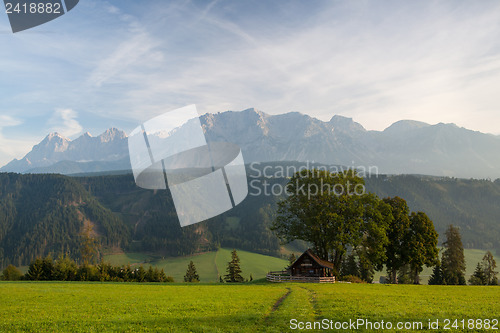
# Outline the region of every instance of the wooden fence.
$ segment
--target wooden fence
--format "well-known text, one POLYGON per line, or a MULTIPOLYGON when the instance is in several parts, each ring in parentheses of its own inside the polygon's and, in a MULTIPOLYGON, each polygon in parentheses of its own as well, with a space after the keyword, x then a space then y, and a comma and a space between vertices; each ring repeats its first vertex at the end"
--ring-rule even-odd
POLYGON ((335 277, 310 277, 296 276, 292 276, 286 271, 277 271, 275 272, 269 272, 266 276, 266 280, 270 282, 295 282, 316 283, 335 283, 335 277))

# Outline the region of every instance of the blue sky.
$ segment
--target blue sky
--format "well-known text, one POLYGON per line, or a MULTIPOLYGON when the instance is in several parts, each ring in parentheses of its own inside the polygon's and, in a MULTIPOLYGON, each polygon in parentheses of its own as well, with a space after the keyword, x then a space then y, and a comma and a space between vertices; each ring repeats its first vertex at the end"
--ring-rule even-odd
POLYGON ((24 32, 12 35, 6 14, 0 15, 0 166, 25 154, 49 132, 57 131, 73 139, 87 130, 95 136, 112 126, 129 131, 144 121, 172 109, 195 103, 201 112, 216 112, 254 107, 270 114, 298 111, 326 121, 336 114, 352 117, 368 129, 382 130, 397 120, 412 119, 432 123, 445 122, 484 132, 500 134, 500 2, 496 1, 262 1, 204 1, 124 0, 108 1, 82 0, 71 12, 51 22, 24 32))

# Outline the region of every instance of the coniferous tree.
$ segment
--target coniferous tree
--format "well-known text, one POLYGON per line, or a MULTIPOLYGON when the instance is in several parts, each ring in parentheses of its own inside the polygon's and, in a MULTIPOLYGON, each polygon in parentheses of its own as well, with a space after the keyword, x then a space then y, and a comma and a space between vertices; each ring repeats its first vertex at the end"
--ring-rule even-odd
POLYGON ((140 266, 136 271, 136 278, 137 282, 144 282, 146 279, 146 271, 142 265, 140 265, 140 266))
POLYGON ((43 260, 40 258, 36 259, 30 263, 26 277, 28 280, 37 281, 42 280, 43 274, 43 260))
POLYGON ((61 281, 74 281, 76 278, 78 267, 74 261, 70 259, 68 255, 60 255, 56 261, 54 265, 54 279, 61 281))
POLYGON ((80 251, 82 260, 84 265, 88 265, 93 264, 96 262, 99 255, 98 247, 98 243, 94 235, 93 227, 90 224, 84 228, 80 235, 80 251))
POLYGON ((184 282, 199 282, 199 276, 197 273, 196 268, 193 262, 194 261, 190 261, 186 273, 184 277, 184 282))
POLYGON ((488 250, 482 260, 482 265, 486 281, 488 285, 494 285, 498 284, 498 280, 496 276, 499 273, 495 271, 496 266, 497 268, 496 262, 494 258, 492 253, 488 250))
POLYGON ((52 257, 49 255, 42 260, 42 280, 49 281, 54 280, 54 265, 52 257))
POLYGON ((166 275, 163 268, 159 272, 159 282, 174 282, 174 281, 173 277, 169 276, 166 275))
POLYGON ((234 248, 231 254, 232 258, 230 262, 228 262, 227 269, 226 268, 227 273, 224 277, 225 282, 242 282, 245 280, 244 279, 241 275, 240 260, 235 249, 234 248))
POLYGON ((110 264, 106 263, 101 259, 101 261, 97 266, 97 270, 99 281, 103 282, 106 281, 111 281, 112 267, 110 264))
POLYGON ((469 280, 469 284, 474 285, 487 285, 488 281, 485 275, 484 269, 480 262, 478 263, 475 270, 473 274, 469 280))
POLYGON ((446 232, 446 240, 443 244, 445 249, 442 256, 442 268, 446 284, 451 285, 465 285, 465 271, 466 267, 463 246, 459 229, 450 224, 446 232))
POLYGON ((438 262, 434 267, 433 271, 429 279, 428 284, 431 285, 442 285, 446 284, 444 277, 443 270, 442 272, 442 267, 440 262, 438 262))
POLYGON ((150 282, 157 282, 156 280, 154 271, 152 266, 149 266, 149 267, 146 273, 146 280, 150 282))
POLYGON ((347 256, 346 260, 344 260, 344 261, 341 268, 341 275, 344 276, 350 276, 348 275, 360 277, 360 274, 358 264, 356 260, 355 256, 352 252, 351 254, 347 256))

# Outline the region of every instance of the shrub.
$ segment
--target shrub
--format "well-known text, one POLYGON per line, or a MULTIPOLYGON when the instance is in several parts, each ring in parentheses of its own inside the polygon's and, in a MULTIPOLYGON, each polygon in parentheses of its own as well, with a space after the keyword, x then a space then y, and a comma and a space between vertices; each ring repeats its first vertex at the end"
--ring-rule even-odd
POLYGON ((364 281, 360 278, 356 276, 352 275, 347 275, 342 278, 342 282, 343 281, 354 283, 367 283, 364 281))

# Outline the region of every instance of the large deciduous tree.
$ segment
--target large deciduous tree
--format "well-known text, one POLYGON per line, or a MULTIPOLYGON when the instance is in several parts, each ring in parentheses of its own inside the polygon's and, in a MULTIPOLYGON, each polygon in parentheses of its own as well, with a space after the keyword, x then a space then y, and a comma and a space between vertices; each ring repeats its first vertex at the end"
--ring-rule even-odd
POLYGON ((408 230, 407 237, 408 263, 411 269, 413 284, 419 284, 419 275, 425 265, 429 267, 436 265, 438 261, 438 255, 439 251, 437 247, 438 239, 438 235, 434 227, 433 223, 425 213, 421 212, 412 212, 410 218, 410 229, 408 230))
POLYGON ((392 218, 387 229, 388 244, 386 251, 386 267, 389 274, 390 282, 394 284, 397 283, 397 273, 408 261, 408 253, 405 244, 407 240, 407 234, 410 227, 410 217, 409 219, 410 210, 405 200, 396 196, 396 197, 383 199, 383 201, 391 206, 392 214, 392 218))
POLYGON ((292 177, 287 186, 288 197, 278 203, 278 213, 272 228, 283 242, 289 242, 298 239, 311 243, 314 251, 320 258, 332 261, 336 270, 339 269, 348 248, 359 249, 364 259, 370 259, 376 266, 380 266, 384 259, 384 252, 387 241, 385 230, 387 226, 389 216, 387 207, 374 195, 366 194, 364 186, 364 180, 353 170, 349 170, 339 173, 331 173, 325 170, 301 170, 292 177))

